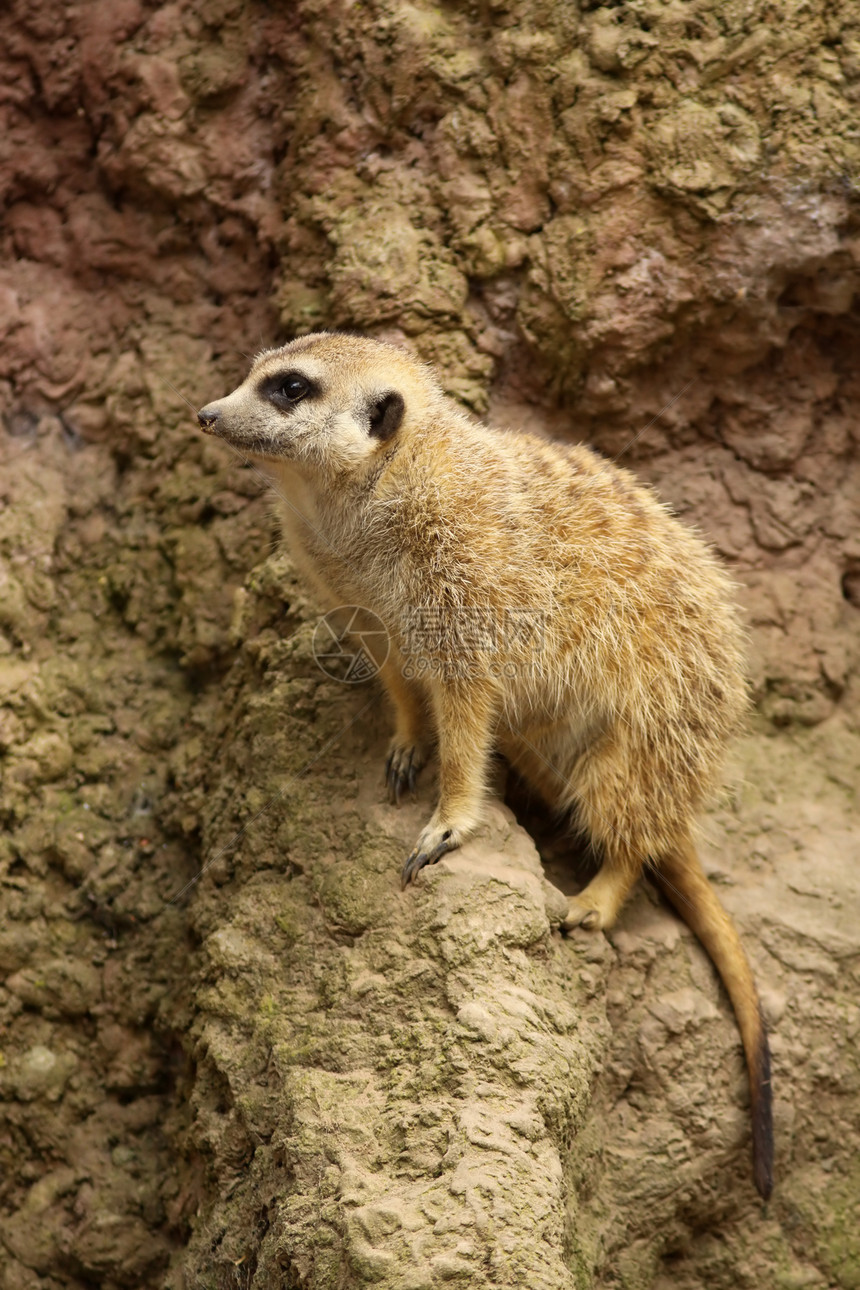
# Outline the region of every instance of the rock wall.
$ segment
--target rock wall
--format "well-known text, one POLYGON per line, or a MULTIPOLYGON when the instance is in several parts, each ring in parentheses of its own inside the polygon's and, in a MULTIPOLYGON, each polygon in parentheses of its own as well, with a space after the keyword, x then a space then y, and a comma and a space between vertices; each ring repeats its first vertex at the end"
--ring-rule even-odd
MULTIPOLYGON (((230 0, 59 6, 36 2, 0 14, 0 413, 0 769, 2 773, 0 1058, 2 1290, 130 1286, 493 1286, 857 1288, 859 836, 852 812, 860 762, 857 673, 860 608, 857 321, 860 22, 850 8, 786 3, 565 5, 532 0, 483 0, 466 6, 312 0, 281 6, 230 0), (434 791, 395 814, 379 793, 386 718, 378 691, 328 680, 312 660, 313 607, 280 556, 260 474, 195 433, 192 408, 234 385, 258 345, 321 325, 353 327, 409 343, 476 414, 587 441, 632 465, 713 542, 734 570, 749 617, 755 713, 722 802, 706 825, 706 861, 750 948, 773 1030, 778 1130, 776 1197, 764 1212, 750 1186, 743 1072, 729 1007, 698 947, 651 893, 640 891, 609 938, 558 936, 559 905, 528 835, 505 807, 493 806, 483 835, 400 896, 397 868, 434 791)), ((566 850, 528 819, 556 887, 576 883, 566 850)))

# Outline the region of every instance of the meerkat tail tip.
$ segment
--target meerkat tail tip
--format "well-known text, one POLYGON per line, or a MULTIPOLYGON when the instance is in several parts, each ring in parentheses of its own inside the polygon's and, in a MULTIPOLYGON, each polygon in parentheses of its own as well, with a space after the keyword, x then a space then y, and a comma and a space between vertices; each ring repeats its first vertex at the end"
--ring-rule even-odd
POLYGON ((771 1073, 770 1052, 766 1027, 763 1018, 755 1068, 755 1081, 752 1098, 753 1162, 755 1186, 764 1200, 768 1200, 773 1192, 774 1150, 771 1073))
POLYGON ((768 1036, 751 968, 737 932, 703 871, 694 846, 689 841, 664 857, 651 875, 704 946, 722 979, 736 1014, 744 1049, 749 1077, 754 1183, 764 1200, 768 1199, 773 1189, 773 1159, 772 1090, 768 1036))

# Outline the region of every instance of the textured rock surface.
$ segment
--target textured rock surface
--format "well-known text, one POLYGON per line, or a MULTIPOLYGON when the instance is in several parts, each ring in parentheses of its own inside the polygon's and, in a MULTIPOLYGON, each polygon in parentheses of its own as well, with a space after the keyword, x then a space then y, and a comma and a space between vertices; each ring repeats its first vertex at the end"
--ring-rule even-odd
MULTIPOLYGON (((506 1286, 819 1290, 858 1287, 860 852, 854 806, 860 761, 860 484, 856 340, 859 23, 850 8, 785 3, 582 6, 513 0, 483 5, 138 2, 60 7, 38 0, 0 15, 0 459, 0 767, 2 791, 0 970, 0 1288, 171 1287, 506 1286), (499 805, 479 838, 402 896, 395 875, 434 788, 397 814, 382 804, 379 779, 387 722, 377 690, 329 681, 312 661, 313 608, 279 556, 260 475, 195 434, 189 408, 230 388, 259 344, 320 325, 353 326, 410 343, 474 412, 591 442, 638 468, 731 562, 749 615, 756 714, 705 838, 707 863, 751 950, 774 1035, 778 1190, 765 1212, 750 1187, 743 1075, 734 1025, 708 963, 673 916, 642 890, 609 938, 558 937, 558 900, 526 831, 499 805)), ((576 881, 563 847, 529 819, 556 887, 576 881)))

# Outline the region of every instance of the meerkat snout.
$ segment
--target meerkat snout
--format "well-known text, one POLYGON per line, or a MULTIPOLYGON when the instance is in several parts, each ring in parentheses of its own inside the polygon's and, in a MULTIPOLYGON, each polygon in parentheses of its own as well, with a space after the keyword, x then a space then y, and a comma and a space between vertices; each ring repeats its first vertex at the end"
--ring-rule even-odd
POLYGON ((210 406, 198 411, 197 418, 200 426, 204 433, 211 434, 217 433, 217 423, 221 414, 215 406, 210 406))

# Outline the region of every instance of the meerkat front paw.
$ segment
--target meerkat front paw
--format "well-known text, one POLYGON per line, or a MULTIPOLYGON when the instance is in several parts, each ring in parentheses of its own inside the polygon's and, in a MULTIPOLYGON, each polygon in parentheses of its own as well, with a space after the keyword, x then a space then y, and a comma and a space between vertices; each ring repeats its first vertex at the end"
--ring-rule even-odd
POLYGON ((462 831, 455 828, 448 828, 431 820, 419 837, 415 847, 404 863, 401 876, 401 886, 404 890, 415 878, 420 870, 427 865, 435 863, 450 851, 458 848, 463 840, 462 831))
POLYGON ((417 776, 428 758, 423 747, 416 743, 403 743, 395 738, 391 744, 386 762, 385 773, 389 800, 392 805, 399 805, 400 799, 404 791, 414 792, 417 776))

